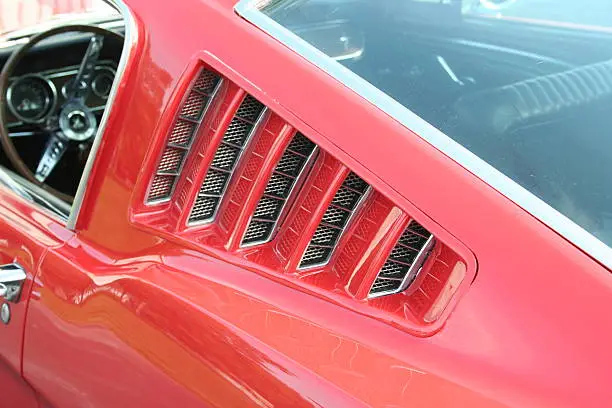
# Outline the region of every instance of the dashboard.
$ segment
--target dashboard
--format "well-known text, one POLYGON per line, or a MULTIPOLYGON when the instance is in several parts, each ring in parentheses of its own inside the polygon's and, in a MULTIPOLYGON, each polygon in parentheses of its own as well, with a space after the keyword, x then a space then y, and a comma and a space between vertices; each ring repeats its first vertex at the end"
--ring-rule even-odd
MULTIPOLYGON (((40 72, 35 72, 12 78, 6 96, 8 112, 8 128, 16 128, 29 124, 42 123, 54 113, 57 107, 66 100, 67 90, 77 73, 78 65, 55 69, 40 72)), ((99 62, 95 68, 95 74, 90 86, 90 91, 85 104, 95 112, 103 112, 113 83, 116 72, 116 63, 109 60, 99 62)))

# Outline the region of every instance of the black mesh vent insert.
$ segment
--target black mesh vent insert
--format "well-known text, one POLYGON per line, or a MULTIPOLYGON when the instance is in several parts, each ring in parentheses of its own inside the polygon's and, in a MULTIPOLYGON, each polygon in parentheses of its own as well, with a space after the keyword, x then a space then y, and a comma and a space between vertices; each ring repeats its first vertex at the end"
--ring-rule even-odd
POLYGON ((190 225, 207 223, 213 221, 232 175, 249 140, 259 120, 264 114, 265 106, 250 95, 246 95, 233 118, 225 131, 223 138, 213 158, 188 219, 190 225))
POLYGON ((433 235, 417 222, 412 220, 407 227, 392 250, 390 255, 382 267, 369 292, 369 298, 371 298, 398 293, 408 288, 418 275, 422 266, 433 246, 434 242, 433 235))
POLYGON ((345 179, 333 198, 331 203, 326 210, 305 251, 300 262, 299 269, 324 265, 329 261, 339 239, 369 188, 368 184, 354 173, 351 172, 345 179))
POLYGON ((299 179, 305 172, 309 160, 315 153, 316 145, 299 132, 293 138, 278 162, 258 203, 242 240, 242 246, 265 243, 271 240, 276 226, 280 220, 287 202, 299 179))
POLYGON ((184 99, 174 124, 169 133, 168 138, 154 177, 149 188, 146 201, 150 204, 168 201, 171 197, 180 174, 184 160, 187 156, 198 128, 212 99, 221 82, 221 77, 214 72, 202 69, 195 80, 189 92, 184 99))

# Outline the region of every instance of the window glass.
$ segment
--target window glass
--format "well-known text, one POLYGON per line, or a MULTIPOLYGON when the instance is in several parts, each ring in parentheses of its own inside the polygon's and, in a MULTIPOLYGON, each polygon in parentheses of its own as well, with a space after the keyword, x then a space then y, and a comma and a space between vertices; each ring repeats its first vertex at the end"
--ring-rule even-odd
POLYGON ((274 0, 261 5, 261 11, 369 82, 529 190, 612 247, 612 134, 612 3, 606 0, 467 0, 463 1, 445 0, 274 0))
POLYGON ((570 1, 548 0, 475 0, 464 2, 464 13, 487 17, 511 19, 536 22, 545 24, 550 22, 565 23, 578 26, 582 25, 612 27, 612 3, 608 0, 590 0, 570 1))
POLYGON ((102 0, 74 0, 70 1, 64 0, 0 0, 0 39, 5 36, 20 30, 32 28, 42 23, 52 22, 67 21, 77 18, 82 18, 85 14, 98 15, 107 15, 112 16, 117 15, 117 11, 102 0))
POLYGON ((124 42, 124 27, 121 15, 103 0, 0 0, 0 66, 4 80, 1 84, 0 123, 3 145, 0 149, 0 183, 6 185, 18 194, 64 217, 74 201, 82 177, 87 177, 86 167, 89 156, 95 153, 95 138, 104 126, 104 115, 112 100, 112 91, 119 68, 124 42), (89 28, 66 29, 73 25, 98 26, 107 32, 94 32, 89 28))

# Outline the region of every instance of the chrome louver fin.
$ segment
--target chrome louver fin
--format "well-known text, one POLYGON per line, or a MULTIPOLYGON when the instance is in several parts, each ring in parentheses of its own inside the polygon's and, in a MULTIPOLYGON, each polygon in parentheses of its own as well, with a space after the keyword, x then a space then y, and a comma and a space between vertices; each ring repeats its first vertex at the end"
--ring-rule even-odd
POLYGON ((416 221, 412 220, 404 231, 379 272, 370 289, 368 297, 373 298, 398 293, 403 291, 409 287, 411 283, 415 281, 434 245, 434 236, 416 221))
POLYGON ((246 95, 227 128, 221 142, 216 151, 197 196, 188 219, 188 225, 205 224, 214 220, 225 191, 242 154, 246 147, 248 142, 264 116, 266 109, 263 104, 250 95, 246 95))
POLYGON ((305 251, 298 267, 302 269, 324 265, 329 261, 339 239, 370 189, 369 185, 355 174, 351 172, 345 179, 341 186, 335 194, 330 204, 326 210, 305 251))
POLYGON ((154 177, 147 193, 147 204, 153 204, 167 201, 171 198, 184 162, 190 149, 198 128, 204 117, 209 106, 221 84, 221 77, 212 71, 202 70, 192 85, 191 89, 180 107, 180 112, 169 132, 168 138, 154 177))
POLYGON ((297 133, 287 147, 272 174, 250 220, 242 240, 241 246, 260 244, 268 242, 272 239, 275 230, 282 218, 293 192, 308 169, 316 153, 316 145, 300 133, 297 133))

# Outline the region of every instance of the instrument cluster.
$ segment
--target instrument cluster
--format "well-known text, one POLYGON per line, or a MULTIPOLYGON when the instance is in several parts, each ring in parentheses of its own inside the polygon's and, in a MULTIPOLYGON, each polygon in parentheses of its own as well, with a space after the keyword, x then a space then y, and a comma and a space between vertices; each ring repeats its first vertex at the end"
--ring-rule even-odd
MULTIPOLYGON (((77 73, 78 66, 65 68, 37 73, 31 73, 12 79, 7 91, 6 98, 8 109, 13 123, 42 123, 50 116, 54 114, 57 107, 66 100, 67 90, 77 73)), ((95 74, 90 86, 90 92, 85 103, 94 111, 103 110, 111 90, 117 68, 111 61, 100 61, 95 70, 95 74)))

